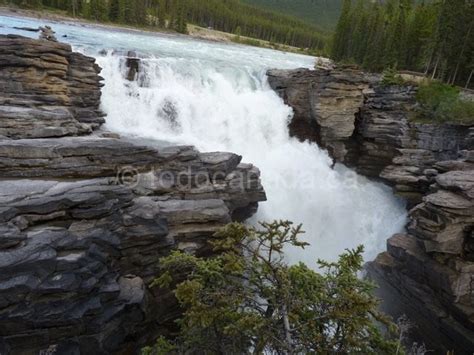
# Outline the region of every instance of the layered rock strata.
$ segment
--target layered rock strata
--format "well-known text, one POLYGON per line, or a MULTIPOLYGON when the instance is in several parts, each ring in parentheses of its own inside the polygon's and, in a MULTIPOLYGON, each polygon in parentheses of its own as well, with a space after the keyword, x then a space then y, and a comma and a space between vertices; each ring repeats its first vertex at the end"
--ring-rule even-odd
POLYGON ((311 139, 327 149, 333 158, 339 161, 345 161, 350 149, 350 139, 355 131, 356 115, 364 102, 364 93, 368 90, 370 81, 359 71, 349 68, 345 69, 326 69, 310 70, 306 69, 286 70, 271 70, 267 73, 270 86, 277 91, 287 104, 293 108, 294 115, 290 124, 290 134, 301 139, 311 139))
POLYGON ((101 80, 95 60, 70 51, 69 45, 15 36, 0 36, 0 77, 5 90, 1 91, 0 138, 0 354, 95 354, 136 353, 145 342, 152 342, 161 328, 170 324, 179 312, 171 295, 148 287, 152 279, 159 274, 159 258, 177 249, 204 255, 210 254, 207 242, 220 227, 233 220, 243 220, 255 212, 259 201, 266 200, 257 167, 241 163, 241 157, 231 153, 200 153, 194 147, 182 146, 152 147, 106 134, 98 129, 104 120, 99 108, 101 80))
POLYGON ((70 45, 46 40, 36 40, 14 35, 0 36, 0 116, 0 135, 9 138, 37 138, 58 137, 89 134, 104 122, 103 113, 99 110, 100 98, 101 78, 98 74, 100 70, 93 59, 71 51, 70 45))
POLYGON ((301 139, 309 139, 326 148, 334 160, 355 168, 360 174, 383 181, 393 186, 394 192, 407 200, 409 218, 406 233, 393 236, 387 242, 387 252, 381 254, 370 266, 372 275, 402 296, 399 300, 392 294, 384 294, 393 304, 386 309, 394 309, 397 302, 406 307, 399 307, 395 313, 408 312, 415 322, 424 328, 421 337, 441 351, 456 349, 458 353, 468 353, 474 349, 474 128, 466 125, 421 123, 414 120, 416 86, 383 86, 379 77, 366 74, 351 68, 340 68, 333 70, 272 70, 268 72, 270 84, 294 110, 295 115, 290 126, 292 133, 301 139))

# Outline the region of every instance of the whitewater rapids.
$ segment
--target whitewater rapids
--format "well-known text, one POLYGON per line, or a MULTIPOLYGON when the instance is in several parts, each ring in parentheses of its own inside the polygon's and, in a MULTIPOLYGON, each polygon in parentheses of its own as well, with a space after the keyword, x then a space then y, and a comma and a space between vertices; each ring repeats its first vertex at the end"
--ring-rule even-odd
MULTIPOLYGON (((305 251, 288 250, 290 262, 303 261, 314 266, 317 258, 333 260, 347 248, 353 248, 362 243, 365 247, 365 259, 370 260, 385 248, 386 239, 403 229, 406 217, 404 204, 394 197, 390 189, 380 184, 372 182, 341 166, 333 170, 327 153, 313 144, 303 143, 289 137, 287 125, 293 113, 269 86, 265 73, 270 68, 287 69, 301 67, 311 68, 316 58, 237 45, 220 44, 194 40, 182 36, 156 35, 80 26, 64 23, 52 23, 59 38, 72 44, 75 49, 96 57, 103 70, 101 74, 105 80, 101 107, 106 113, 106 128, 124 135, 181 144, 192 144, 202 151, 231 151, 243 156, 243 161, 257 166, 262 171, 262 182, 267 194, 268 201, 260 204, 258 212, 251 223, 261 220, 286 219, 303 224, 306 241, 312 244, 305 251), (139 79, 133 82, 125 80, 125 61, 113 51, 135 50, 144 57, 139 79)), ((14 33, 13 27, 29 26, 33 27, 49 23, 42 21, 0 17, 3 21, 0 33, 14 33)))

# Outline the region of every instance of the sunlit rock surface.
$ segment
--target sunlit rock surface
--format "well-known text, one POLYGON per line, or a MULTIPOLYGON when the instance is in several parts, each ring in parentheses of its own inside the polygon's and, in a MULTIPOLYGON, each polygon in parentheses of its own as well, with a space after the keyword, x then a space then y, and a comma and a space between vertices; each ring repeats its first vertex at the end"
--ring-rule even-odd
POLYGON ((72 52, 70 45, 46 40, 36 40, 14 35, 2 36, 0 38, 0 95, 0 135, 11 138, 28 138, 57 137, 87 134, 104 122, 103 113, 99 110, 101 78, 98 74, 100 70, 94 59, 72 52))

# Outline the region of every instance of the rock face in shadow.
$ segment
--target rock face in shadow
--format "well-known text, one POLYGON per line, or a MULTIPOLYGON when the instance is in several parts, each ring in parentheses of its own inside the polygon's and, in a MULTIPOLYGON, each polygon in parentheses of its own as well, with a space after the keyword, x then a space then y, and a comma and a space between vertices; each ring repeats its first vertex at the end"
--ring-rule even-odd
POLYGON ((99 127, 104 118, 98 109, 101 85, 94 59, 71 52, 69 46, 59 43, 4 35, 0 40, 0 79, 7 90, 1 92, 0 139, 0 354, 7 354, 105 354, 137 352, 146 342, 153 343, 157 334, 172 326, 179 310, 172 295, 148 287, 152 279, 159 274, 159 258, 177 249, 206 256, 212 253, 207 242, 220 227, 233 220, 241 221, 255 213, 259 201, 265 201, 259 170, 251 164, 243 164, 239 155, 224 152, 202 153, 189 146, 152 147, 104 134, 86 135, 99 127))
POLYGON ((394 192, 407 200, 409 219, 406 233, 394 236, 387 241, 387 252, 381 254, 368 266, 371 275, 400 294, 397 301, 392 293, 383 297, 392 297, 392 303, 398 303, 403 307, 385 307, 397 316, 406 313, 423 328, 420 335, 440 351, 456 349, 460 354, 474 350, 474 223, 474 127, 456 124, 435 124, 415 122, 412 118, 416 103, 417 86, 383 86, 380 78, 349 68, 342 67, 334 70, 272 70, 268 72, 270 86, 294 109, 295 115, 290 127, 292 134, 303 140, 308 139, 314 141, 327 150, 334 160, 355 168, 357 172, 393 186, 394 192))

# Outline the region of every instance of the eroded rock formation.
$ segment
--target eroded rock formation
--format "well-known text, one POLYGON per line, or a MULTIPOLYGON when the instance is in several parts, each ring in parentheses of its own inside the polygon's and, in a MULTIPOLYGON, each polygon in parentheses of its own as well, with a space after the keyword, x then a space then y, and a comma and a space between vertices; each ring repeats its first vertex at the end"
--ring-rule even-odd
POLYGON ((147 288, 151 280, 159 271, 159 258, 176 248, 204 255, 209 253, 207 242, 218 228, 233 220, 243 220, 255 212, 259 201, 265 200, 265 194, 260 182, 258 169, 249 164, 242 164, 240 156, 230 153, 200 153, 192 147, 182 146, 151 147, 128 140, 120 139, 98 130, 104 120, 100 109, 100 70, 93 59, 71 51, 68 45, 42 40, 34 40, 16 36, 0 36, 0 78, 2 85, 0 113, 0 257, 0 354, 7 354, 102 354, 136 352, 145 341, 151 342, 162 326, 172 323, 179 311, 171 295, 147 288))
POLYGON ((364 94, 369 88, 369 82, 362 72, 349 68, 344 69, 327 69, 309 70, 305 69, 289 70, 271 70, 267 73, 270 86, 283 97, 286 103, 294 109, 294 116, 290 125, 290 134, 301 139, 309 139, 317 142, 328 150, 337 161, 345 161, 349 150, 348 144, 354 132, 356 116, 364 101, 364 94))
POLYGON ((392 294, 383 295, 405 306, 392 313, 408 313, 422 328, 422 337, 441 351, 456 349, 458 353, 468 353, 474 349, 474 141, 474 127, 465 125, 420 123, 413 120, 416 86, 383 86, 379 77, 366 74, 351 68, 342 68, 332 70, 272 70, 268 72, 270 84, 294 110, 295 115, 290 127, 292 134, 300 138, 313 140, 326 149, 335 160, 355 168, 360 174, 383 181, 393 187, 395 193, 406 198, 409 211, 409 220, 406 233, 393 236, 387 242, 387 252, 380 254, 370 267, 373 276, 393 288, 402 297, 398 299, 392 294))
POLYGON ((104 122, 103 113, 99 110, 100 98, 101 78, 98 74, 100 70, 93 59, 71 51, 70 45, 46 40, 36 40, 14 35, 0 36, 0 116, 0 136, 11 138, 40 138, 90 134, 92 130, 100 126, 104 122))

